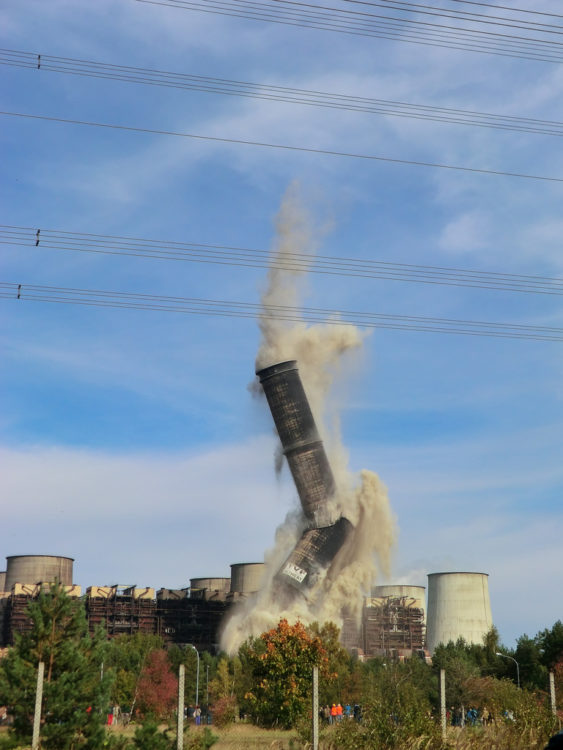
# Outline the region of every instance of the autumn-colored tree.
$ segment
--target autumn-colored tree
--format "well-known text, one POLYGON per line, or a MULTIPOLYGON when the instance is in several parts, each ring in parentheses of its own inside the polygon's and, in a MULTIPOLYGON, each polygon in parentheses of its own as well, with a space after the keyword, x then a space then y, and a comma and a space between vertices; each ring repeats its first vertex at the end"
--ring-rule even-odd
POLYGON ((112 703, 120 706, 122 711, 126 713, 133 713, 137 704, 138 684, 149 654, 164 647, 164 642, 160 636, 144 633, 137 633, 133 635, 123 634, 111 639, 107 644, 104 662, 106 672, 112 672, 115 676, 111 696, 112 703))
POLYGON ((264 633, 258 638, 251 638, 240 647, 239 654, 244 670, 252 677, 252 687, 244 697, 243 705, 256 723, 265 726, 280 726, 286 728, 293 726, 298 719, 307 713, 311 692, 312 668, 317 665, 327 677, 328 657, 319 636, 311 636, 300 622, 291 625, 283 618, 276 628, 264 633))
POLYGON ((155 650, 149 654, 139 680, 138 691, 138 703, 140 711, 145 715, 152 715, 158 718, 167 718, 171 716, 175 708, 177 699, 178 683, 176 676, 172 673, 165 650, 155 650))

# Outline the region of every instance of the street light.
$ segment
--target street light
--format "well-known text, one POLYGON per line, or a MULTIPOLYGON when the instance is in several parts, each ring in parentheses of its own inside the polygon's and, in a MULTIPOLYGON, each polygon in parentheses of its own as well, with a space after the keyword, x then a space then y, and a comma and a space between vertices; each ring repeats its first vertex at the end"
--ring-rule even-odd
POLYGON ((501 653, 496 651, 496 655, 505 658, 512 660, 516 665, 517 675, 517 685, 519 689, 520 687, 519 665, 519 664, 514 658, 506 654, 501 653))
POLYGON ((195 705, 197 706, 199 703, 199 678, 200 660, 199 653, 196 647, 192 644, 185 644, 194 650, 196 654, 197 658, 196 681, 196 698, 195 705))

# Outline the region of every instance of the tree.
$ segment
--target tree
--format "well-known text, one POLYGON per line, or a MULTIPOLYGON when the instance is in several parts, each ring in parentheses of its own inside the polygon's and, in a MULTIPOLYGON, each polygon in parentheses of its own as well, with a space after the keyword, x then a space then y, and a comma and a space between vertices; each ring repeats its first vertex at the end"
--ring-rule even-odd
POLYGON ((137 633, 133 635, 123 634, 112 639, 107 645, 104 665, 106 671, 112 671, 115 677, 112 687, 111 698, 113 704, 119 705, 124 713, 133 713, 137 702, 138 686, 139 680, 147 659, 152 652, 163 648, 164 644, 162 637, 150 634, 137 633))
POLYGON ((57 582, 51 586, 49 591, 41 591, 37 599, 29 604, 27 612, 32 624, 31 632, 16 637, 16 643, 0 663, 0 704, 6 704, 15 719, 10 733, 19 740, 27 741, 31 738, 35 699, 38 662, 43 661, 45 665, 41 729, 42 747, 57 750, 100 747, 104 736, 104 720, 108 704, 112 675, 101 675, 101 666, 104 658, 105 634, 99 630, 94 637, 89 637, 84 607, 81 601, 69 597, 57 582))
POLYGON ((449 706, 459 707, 463 705, 467 706, 468 699, 466 685, 468 679, 480 676, 480 668, 475 662, 474 655, 463 638, 459 638, 455 644, 451 641, 447 644, 439 644, 436 648, 432 658, 432 662, 436 675, 441 668, 446 670, 446 701, 449 706))
POLYGON ((319 689, 319 701, 321 705, 336 703, 353 700, 351 675, 352 671, 352 658, 340 642, 340 629, 332 622, 320 624, 315 622, 306 629, 310 636, 319 638, 327 655, 325 674, 329 679, 322 680, 319 689))
POLYGON ((517 641, 517 647, 514 653, 514 658, 517 662, 519 666, 520 684, 524 687, 534 688, 545 690, 548 682, 547 669, 541 662, 542 655, 537 640, 530 638, 526 635, 522 635, 517 641))
POLYGON ((559 619, 551 629, 547 629, 539 633, 536 637, 541 653, 542 662, 548 669, 552 669, 559 662, 563 660, 563 622, 559 619))
POLYGON ((178 687, 178 680, 171 670, 165 650, 155 650, 149 654, 139 680, 138 687, 138 703, 140 711, 145 715, 151 715, 157 718, 169 718, 173 713, 176 707, 178 687))
POLYGON ((319 637, 309 635, 302 623, 291 625, 283 618, 276 628, 264 633, 258 638, 251 638, 241 645, 239 653, 243 668, 251 678, 251 688, 244 697, 244 706, 255 722, 264 726, 278 725, 285 728, 292 727, 298 719, 306 714, 309 705, 313 665, 318 667, 327 674, 328 657, 319 637))
POLYGON ((355 750, 362 748, 377 750, 420 747, 434 750, 442 746, 437 722, 432 718, 430 697, 434 688, 431 669, 421 660, 413 658, 403 663, 375 660, 368 666, 367 681, 362 708, 362 723, 344 721, 338 725, 333 738, 335 748, 355 750))

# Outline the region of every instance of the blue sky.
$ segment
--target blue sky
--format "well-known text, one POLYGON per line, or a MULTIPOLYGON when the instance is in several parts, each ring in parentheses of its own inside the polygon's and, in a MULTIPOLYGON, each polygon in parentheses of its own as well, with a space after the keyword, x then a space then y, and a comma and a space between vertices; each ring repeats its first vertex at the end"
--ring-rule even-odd
MULTIPOLYGON (((60 554, 75 557, 75 579, 80 585, 122 583, 180 588, 192 577, 228 575, 230 563, 262 560, 278 526, 296 501, 289 477, 275 478, 271 416, 249 393, 259 336, 256 320, 90 307, 2 299, 2 407, 0 444, 2 467, 2 554, 60 554)), ((72 125, 2 115, 1 223, 7 225, 268 250, 273 244, 275 217, 288 186, 297 181, 302 201, 318 226, 316 247, 322 255, 563 278, 563 183, 459 172, 244 145, 72 125)), ((376 329, 366 337, 363 354, 334 394, 352 469, 374 469, 387 486, 399 529, 392 579, 426 586, 426 573, 450 570, 489 572, 493 618, 508 646, 523 632, 532 635, 562 617, 563 357, 561 343, 376 329)), ((557 64, 472 53, 238 19, 125 0, 77 4, 71 0, 11 0, 0 9, 1 47, 35 53, 328 92, 557 121, 563 121, 563 69, 557 64)), ((2 111, 44 116, 563 178, 561 138, 102 80, 2 65, 2 111)), ((2 282, 257 302, 266 283, 264 269, 142 259, 2 244, 2 282)), ((561 297, 316 274, 308 275, 306 305, 332 309, 562 327, 561 297)), ((536 0, 534 9, 550 10, 550 3, 536 0)))

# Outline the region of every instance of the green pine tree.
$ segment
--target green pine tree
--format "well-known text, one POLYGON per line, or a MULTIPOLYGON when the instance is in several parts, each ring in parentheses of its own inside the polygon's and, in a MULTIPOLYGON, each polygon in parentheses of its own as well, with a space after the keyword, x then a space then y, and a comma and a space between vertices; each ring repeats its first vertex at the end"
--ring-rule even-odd
POLYGON ((8 706, 14 720, 11 732, 15 739, 29 743, 32 733, 38 663, 42 660, 45 665, 41 728, 41 746, 47 750, 74 750, 78 748, 93 750, 102 746, 112 676, 106 672, 104 677, 102 667, 105 645, 105 634, 100 630, 93 637, 89 636, 83 603, 68 596, 61 585, 53 584, 48 591, 42 591, 36 600, 31 602, 27 611, 32 623, 31 631, 16 637, 15 645, 0 663, 0 703, 8 706))

